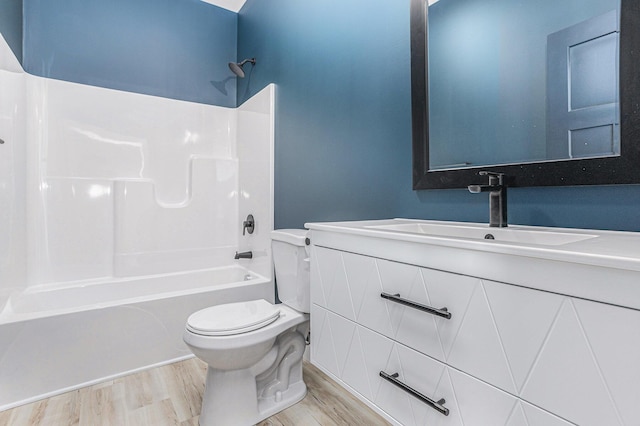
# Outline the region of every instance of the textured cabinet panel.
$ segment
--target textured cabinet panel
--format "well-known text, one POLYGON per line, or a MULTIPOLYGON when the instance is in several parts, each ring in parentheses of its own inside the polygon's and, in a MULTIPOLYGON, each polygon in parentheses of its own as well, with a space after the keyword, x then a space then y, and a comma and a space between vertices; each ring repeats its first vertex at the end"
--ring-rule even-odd
MULTIPOLYGON (((327 306, 326 299, 324 295, 325 290, 322 279, 321 268, 321 256, 323 256, 323 252, 328 250, 312 245, 310 251, 310 282, 311 304, 325 307, 327 306)), ((339 253, 331 251, 335 254, 339 253)))
POLYGON ((314 261, 311 266, 311 298, 312 302, 324 307, 341 315, 348 319, 355 320, 355 316, 351 299, 349 288, 349 284, 342 259, 342 253, 338 251, 314 247, 314 261))
POLYGON ((518 400, 511 414, 506 426, 571 426, 572 424, 539 408, 520 400, 518 400))
POLYGON ((329 310, 312 317, 313 339, 320 345, 339 345, 328 349, 324 347, 313 349, 314 360, 404 425, 419 424, 474 424, 542 426, 581 425, 639 425, 640 418, 640 311, 531 289, 328 249, 324 252, 322 270, 312 278, 314 291, 321 291, 320 303, 329 292, 322 288, 329 282, 334 298, 340 293, 349 303, 325 303, 329 310), (399 374, 399 378, 433 399, 445 398, 451 414, 446 418, 379 376, 379 370, 399 374), (446 307, 453 316, 448 320, 381 298, 380 292, 395 294, 418 303, 438 308, 446 307), (344 306, 353 307, 352 317, 344 306))
POLYGON ((468 375, 455 370, 436 360, 360 325, 355 324, 332 312, 315 305, 312 312, 312 362, 329 372, 403 425, 436 425, 456 426, 488 424, 495 425, 507 425, 517 400, 514 396, 486 384, 468 375), (410 394, 380 377, 380 370, 390 374, 398 373, 398 379, 433 400, 445 399, 444 406, 451 410, 446 417, 410 394), (336 354, 341 352, 346 352, 344 358, 336 354))
POLYGON ((517 391, 519 393, 528 375, 550 329, 558 313, 564 297, 555 294, 487 281, 483 281, 483 285, 488 304, 501 344, 506 356, 517 391))
POLYGON ((360 324, 377 331, 387 336, 393 335, 391 312, 385 302, 386 301, 379 296, 383 290, 377 266, 376 259, 368 257, 347 253, 343 253, 345 267, 349 281, 349 289, 356 306, 356 321, 360 324))
POLYGON ((623 424, 630 425, 640 424, 640 312, 634 310, 576 299, 573 304, 590 346, 610 394, 613 399, 623 424), (632 368, 622 368, 627 365, 632 368))
POLYGON ((483 281, 475 288, 462 324, 446 360, 448 364, 511 393, 567 420, 582 425, 640 424, 640 368, 637 361, 640 357, 640 312, 633 310, 495 282, 483 281))
POLYGON ((578 318, 571 299, 565 298, 559 314, 538 357, 521 393, 522 398, 540 407, 557 414, 566 419, 581 425, 616 425, 620 423, 611 397, 578 318))
POLYGON ((362 395, 373 402, 379 391, 382 379, 377 375, 372 375, 371 372, 379 371, 384 368, 390 356, 393 345, 393 341, 381 335, 361 326, 357 326, 354 334, 354 338, 350 347, 345 367, 341 379, 352 387, 362 395))
MULTIPOLYGON (((378 391, 373 402, 382 409, 405 426, 409 426, 416 425, 415 414, 414 414, 411 400, 415 398, 393 384, 386 381, 380 378, 378 391)), ((376 376, 379 376, 379 372, 383 371, 389 375, 398 374, 397 379, 407 384, 411 383, 413 378, 412 373, 419 368, 405 359, 403 364, 399 357, 397 344, 394 344, 389 358, 386 364, 379 369, 370 369, 369 374, 370 379, 374 380, 376 376)), ((436 369, 431 366, 423 366, 423 372, 432 379, 416 390, 426 393, 426 389, 429 385, 434 386, 428 391, 431 393, 435 390, 434 382, 437 382, 438 378, 442 373, 444 366, 438 365, 436 369)))
POLYGON ((521 394, 523 398, 568 420, 583 425, 640 425, 640 364, 640 311, 572 298, 565 298, 562 306, 521 394))
POLYGON ((566 297, 504 284, 478 280, 462 318, 462 323, 447 355, 446 362, 453 366, 515 395, 519 395, 524 384, 537 358, 562 304, 566 297))
MULTIPOLYGON (((440 344, 444 354, 443 358, 438 358, 445 360, 449 355, 464 318, 465 318, 469 303, 474 292, 480 281, 479 279, 464 276, 425 268, 421 268, 421 272, 431 303, 439 308, 446 307, 451 314, 451 318, 447 320, 443 319, 436 319, 437 329, 440 344)), ((409 346, 413 346, 409 342, 409 346)))
POLYGON ((519 401, 519 406, 522 410, 526 423, 522 423, 523 425, 530 426, 570 426, 570 423, 541 409, 523 401, 519 401))
POLYGON ((480 281, 474 278, 420 268, 416 266, 393 262, 314 246, 314 260, 312 264, 312 302, 328 309, 393 339, 397 340, 437 359, 444 361, 457 334, 472 293, 480 281), (452 319, 446 319, 382 298, 383 292, 439 309, 445 307, 452 313, 452 319))
POLYGON ((399 375, 398 379, 435 401, 444 400, 443 406, 449 409, 449 415, 445 416, 417 398, 408 395, 403 391, 399 389, 400 393, 407 395, 415 423, 419 425, 428 424, 437 424, 456 425, 461 424, 459 412, 456 408, 455 397, 447 374, 445 365, 420 353, 400 344, 396 344, 395 348, 398 355, 399 366, 393 368, 390 364, 385 371, 392 373, 396 368, 399 375))
POLYGON ((334 343, 333 338, 327 317, 327 311, 315 304, 311 308, 310 324, 311 326, 311 358, 314 364, 321 366, 327 371, 336 376, 339 376, 337 363, 333 347, 334 343))
POLYGON ((512 395, 502 391, 464 373, 452 368, 447 368, 457 400, 458 408, 464 424, 468 426, 477 425, 506 425, 513 410, 518 400, 512 395))
POLYGON ((514 394, 515 387, 504 350, 482 285, 477 285, 475 288, 464 315, 460 328, 447 358, 447 363, 514 394))
MULTIPOLYGON (((380 294, 373 294, 372 297, 383 300, 389 313, 392 330, 388 336, 400 342, 408 345, 439 360, 443 360, 444 356, 438 335, 438 322, 448 323, 443 326, 449 326, 449 320, 434 315, 390 300, 381 299, 380 294)), ((444 306, 437 306, 430 300, 420 268, 416 266, 376 259, 383 291, 388 294, 397 295, 404 299, 438 309, 444 306)))

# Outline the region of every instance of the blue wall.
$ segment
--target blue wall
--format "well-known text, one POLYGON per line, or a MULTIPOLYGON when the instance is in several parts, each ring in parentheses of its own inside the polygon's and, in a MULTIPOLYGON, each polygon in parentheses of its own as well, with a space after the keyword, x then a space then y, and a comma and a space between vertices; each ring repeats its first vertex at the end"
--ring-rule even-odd
POLYGON ((18 60, 22 63, 22 33, 23 29, 22 0, 0 0, 0 32, 7 43, 18 60))
MULTIPOLYGON (((25 45, 23 62, 27 71, 41 76, 130 91, 225 106, 236 106, 235 80, 225 64, 230 61, 255 56, 259 63, 253 68, 247 67, 247 78, 238 81, 238 102, 243 102, 271 82, 277 83, 276 162, 276 227, 300 227, 307 221, 402 217, 486 222, 488 215, 487 194, 471 194, 464 190, 412 191, 411 182, 410 54, 409 49, 409 0, 326 0, 319 2, 292 0, 249 0, 239 15, 196 0, 115 0, 108 2, 93 0, 24 0, 25 45)), ((509 194, 509 216, 511 223, 640 231, 640 186, 513 188, 509 194)), ((21 49, 20 1, 1 3, 0 30, 18 57, 21 49)))
POLYGON ((410 90, 409 62, 408 1, 335 0, 313 1, 285 0, 249 0, 239 14, 239 58, 256 56, 258 62, 246 79, 237 81, 239 104, 271 82, 276 82, 275 227, 301 227, 305 221, 334 220, 389 217, 401 213, 402 195, 411 185, 410 141, 411 129, 409 96, 410 90))
MULTIPOLYGON (((272 81, 278 84, 276 102, 276 176, 275 211, 276 227, 300 227, 307 221, 403 217, 487 222, 488 218, 488 197, 484 194, 471 194, 465 190, 413 191, 411 181, 410 56, 409 45, 409 0, 326 0, 319 2, 292 0, 248 0, 238 17, 238 57, 257 57, 258 63, 246 78, 238 82, 238 99, 240 103, 272 81)), ((512 223, 551 226, 629 230, 640 231, 640 186, 512 188, 509 194, 509 218, 512 223)))
POLYGON ((23 66, 27 72, 39 76, 120 90, 209 104, 236 107, 236 84, 226 63, 236 60, 237 43, 237 14, 198 0, 24 0, 24 55, 23 66))

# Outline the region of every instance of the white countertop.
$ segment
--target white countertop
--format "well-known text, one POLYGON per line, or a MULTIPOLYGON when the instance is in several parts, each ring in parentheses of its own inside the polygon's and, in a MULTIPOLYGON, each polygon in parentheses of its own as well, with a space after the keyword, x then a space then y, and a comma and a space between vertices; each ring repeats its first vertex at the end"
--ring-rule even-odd
POLYGON ((634 232, 608 231, 512 225, 507 228, 491 228, 486 224, 459 222, 401 219, 384 220, 308 223, 304 226, 311 230, 358 235, 368 237, 427 244, 434 246, 443 246, 491 253, 496 253, 574 263, 634 271, 640 271, 640 233, 634 232), (450 227, 478 228, 489 233, 506 229, 517 234, 520 230, 529 233, 570 234, 587 238, 582 240, 553 245, 482 239, 453 236, 433 235, 389 229, 380 229, 379 226, 400 225, 405 224, 423 224, 450 227))

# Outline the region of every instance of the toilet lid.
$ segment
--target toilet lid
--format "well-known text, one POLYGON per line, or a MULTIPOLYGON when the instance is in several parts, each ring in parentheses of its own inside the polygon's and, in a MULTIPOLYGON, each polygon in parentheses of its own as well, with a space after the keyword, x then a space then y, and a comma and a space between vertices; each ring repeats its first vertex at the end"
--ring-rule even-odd
POLYGON ((261 299, 251 301, 234 303, 219 305, 203 309, 192 314, 187 321, 187 329, 197 334, 213 336, 220 336, 238 334, 258 329, 267 325, 275 321, 280 316, 280 309, 265 300, 261 299))

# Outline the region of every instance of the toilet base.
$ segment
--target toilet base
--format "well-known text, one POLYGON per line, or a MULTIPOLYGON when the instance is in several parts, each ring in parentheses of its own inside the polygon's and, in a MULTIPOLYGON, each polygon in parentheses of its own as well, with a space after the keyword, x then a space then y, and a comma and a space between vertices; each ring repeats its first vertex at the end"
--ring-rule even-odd
POLYGON ((265 419, 293 405, 302 400, 306 396, 307 390, 306 384, 302 380, 291 385, 286 391, 282 392, 279 401, 276 401, 277 396, 261 399, 258 404, 258 409, 262 417, 254 422, 256 423, 265 419))
POLYGON ((277 342, 262 360, 249 368, 234 370, 219 370, 208 366, 201 413, 199 421, 200 426, 226 425, 241 426, 253 425, 287 408, 303 399, 307 390, 302 373, 302 356, 305 348, 304 337, 300 332, 292 330, 277 337, 277 342))
POLYGON ((299 402, 306 396, 307 390, 306 384, 301 380, 296 383, 291 383, 288 389, 273 396, 265 398, 256 398, 255 378, 251 375, 250 370, 243 370, 231 372, 210 372, 208 368, 207 381, 199 422, 200 426, 226 425, 243 426, 253 425, 299 402), (218 384, 228 379, 233 385, 233 391, 229 391, 230 388, 223 386, 210 386, 209 383, 217 382, 218 384), (218 373, 235 373, 233 374, 225 374, 223 378, 218 373), (248 386, 239 385, 242 383, 248 386))

